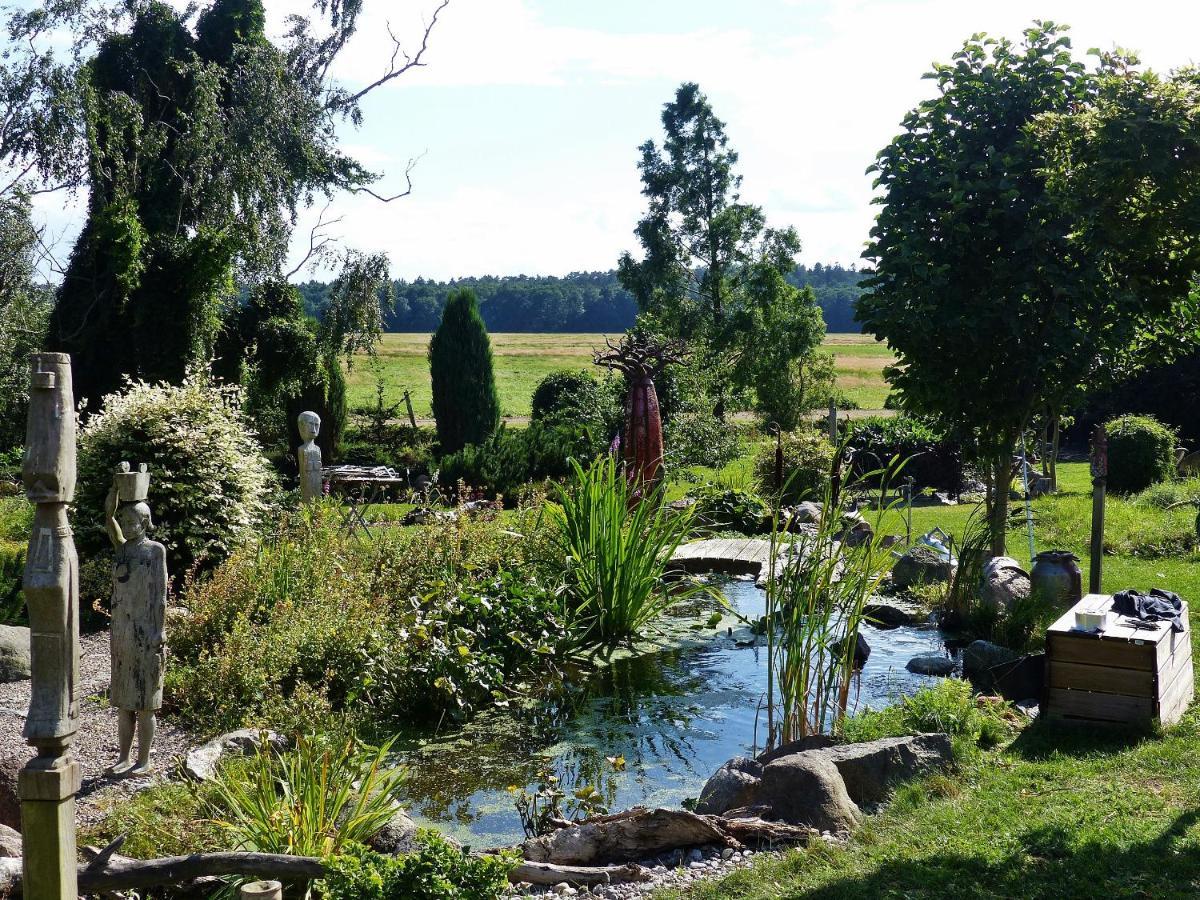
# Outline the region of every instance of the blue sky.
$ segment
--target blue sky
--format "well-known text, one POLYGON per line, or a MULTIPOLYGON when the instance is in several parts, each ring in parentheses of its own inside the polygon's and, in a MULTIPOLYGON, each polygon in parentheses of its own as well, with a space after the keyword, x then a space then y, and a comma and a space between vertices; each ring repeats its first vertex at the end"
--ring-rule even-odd
MULTIPOLYGON (((803 242, 802 262, 856 263, 872 221, 870 178, 863 172, 906 112, 931 90, 920 76, 934 59, 945 60, 974 30, 1016 36, 1034 17, 1069 22, 1076 48, 1130 46, 1155 68, 1170 68, 1197 60, 1200 3, 1151 0, 1133 3, 1104 0, 741 0, 452 0, 431 40, 427 68, 410 73, 369 97, 361 130, 346 129, 345 142, 366 164, 384 173, 380 191, 400 187, 406 160, 418 156, 413 195, 386 205, 365 197, 338 197, 325 215, 342 219, 331 230, 349 246, 389 253, 396 277, 563 273, 613 267, 622 249, 637 249, 631 232, 642 209, 636 165, 638 144, 660 134, 659 113, 681 81, 696 80, 708 95, 740 154, 744 198, 763 205, 771 223, 796 225, 803 242)), ((335 74, 350 85, 377 77, 388 56, 387 26, 414 39, 436 0, 368 0, 365 26, 335 74)), ((273 21, 305 5, 304 0, 266 0, 273 21)), ((68 236, 77 211, 46 208, 47 216, 68 236)), ((300 221, 296 253, 306 247, 315 209, 300 221)))

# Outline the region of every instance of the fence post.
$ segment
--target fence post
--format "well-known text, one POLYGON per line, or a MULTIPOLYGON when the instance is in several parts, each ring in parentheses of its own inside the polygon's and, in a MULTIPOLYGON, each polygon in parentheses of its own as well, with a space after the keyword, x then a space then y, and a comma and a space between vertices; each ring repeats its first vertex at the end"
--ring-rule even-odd
POLYGON ((1091 471, 1093 487, 1093 499, 1090 553, 1089 593, 1100 593, 1101 589, 1104 522, 1106 485, 1108 463, 1107 456, 1107 437, 1103 424, 1098 424, 1094 430, 1091 463, 1091 471))

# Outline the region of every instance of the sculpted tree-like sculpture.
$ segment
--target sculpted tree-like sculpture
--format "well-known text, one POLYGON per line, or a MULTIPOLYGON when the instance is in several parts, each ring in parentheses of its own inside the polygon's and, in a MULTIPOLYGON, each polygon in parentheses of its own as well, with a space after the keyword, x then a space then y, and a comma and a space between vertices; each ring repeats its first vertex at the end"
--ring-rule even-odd
POLYGON ((669 364, 682 362, 686 355, 682 341, 663 341, 653 338, 643 338, 629 334, 616 346, 606 339, 607 350, 594 353, 594 364, 624 373, 628 390, 625 407, 625 424, 622 452, 628 476, 648 488, 656 486, 661 481, 664 450, 661 414, 653 379, 669 364))
POLYGON ((166 550, 163 544, 147 539, 147 532, 152 526, 151 511, 146 502, 150 478, 144 464, 134 473, 128 463, 121 463, 106 502, 106 528, 117 552, 113 572, 111 647, 111 703, 118 711, 119 760, 108 770, 113 774, 149 772, 150 754, 156 730, 156 712, 162 705, 165 654, 165 618, 167 598, 166 550), (138 754, 136 762, 131 758, 135 726, 138 739, 138 754))

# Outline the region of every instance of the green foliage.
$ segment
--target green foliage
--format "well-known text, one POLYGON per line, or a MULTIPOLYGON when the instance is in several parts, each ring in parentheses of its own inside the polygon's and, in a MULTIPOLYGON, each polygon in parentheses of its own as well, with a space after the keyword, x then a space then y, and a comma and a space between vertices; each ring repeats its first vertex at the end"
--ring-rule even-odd
POLYGON ((892 417, 875 417, 847 422, 848 446, 854 453, 853 470, 860 474, 889 467, 893 460, 903 464, 898 479, 913 478, 915 487, 954 491, 960 488, 963 480, 963 454, 961 444, 929 421, 914 416, 901 415, 892 417))
POLYGON ((1013 731, 1014 715, 1009 704, 994 698, 976 698, 970 682, 950 677, 924 688, 892 705, 879 710, 869 710, 847 717, 844 722, 843 737, 850 742, 860 742, 927 732, 943 732, 986 748, 993 746, 1013 731))
POLYGON ((526 836, 530 838, 546 835, 561 827, 561 822, 578 822, 597 815, 606 815, 609 811, 604 801, 604 794, 593 785, 585 785, 572 790, 569 797, 557 775, 545 771, 538 773, 536 788, 532 793, 525 788, 508 787, 514 798, 514 804, 526 836))
POLYGON ((832 473, 833 448, 825 434, 812 427, 805 427, 782 435, 783 465, 783 486, 776 484, 776 445, 774 440, 762 444, 754 456, 754 473, 760 491, 764 496, 780 498, 781 502, 789 504, 805 500, 819 500, 832 473))
MULTIPOLYGON (((1105 508, 1104 553, 1109 556, 1137 557, 1151 559, 1186 557, 1197 549, 1196 519, 1197 506, 1189 503, 1164 510, 1163 501, 1171 496, 1170 490, 1175 484, 1197 486, 1193 482, 1165 482, 1132 497, 1108 496, 1105 508)), ((1035 505, 1035 518, 1040 542, 1046 546, 1084 549, 1089 545, 1091 506, 1079 502, 1077 497, 1055 495, 1043 498, 1035 505)))
POLYGON ((454 453, 469 444, 481 444, 495 432, 500 422, 500 410, 493 369, 490 343, 485 326, 479 315, 477 299, 468 288, 454 293, 449 297, 439 327, 431 339, 429 353, 433 411, 443 452, 454 453))
POLYGON ((562 479, 570 473, 570 460, 592 458, 597 451, 597 440, 592 433, 567 424, 549 426, 536 421, 524 429, 508 429, 502 425, 481 444, 469 444, 459 451, 441 459, 437 478, 444 491, 452 493, 460 482, 490 498, 501 497, 510 505, 515 504, 524 485, 548 479, 562 479))
POLYGON ((648 491, 629 481, 611 456, 598 459, 586 469, 572 459, 573 477, 566 487, 556 485, 556 504, 549 508, 560 552, 568 564, 568 597, 572 609, 591 641, 607 646, 634 639, 670 605, 696 591, 670 591, 662 580, 664 569, 678 545, 686 539, 693 525, 690 511, 677 513, 664 507, 661 487, 648 491))
POLYGON ((120 462, 145 463, 151 475, 150 501, 155 525, 153 536, 167 547, 168 571, 177 580, 195 569, 211 570, 241 545, 253 539, 264 520, 277 485, 241 409, 241 395, 236 388, 220 385, 201 373, 193 373, 179 387, 130 382, 123 391, 104 398, 101 409, 80 431, 75 530, 82 557, 97 556, 110 547, 103 520, 104 499, 111 487, 113 471, 120 462))
POLYGON ((587 428, 597 441, 597 453, 622 424, 624 386, 620 379, 612 378, 599 379, 586 370, 563 370, 550 373, 539 382, 531 398, 531 421, 557 425, 568 425, 587 428))
POLYGON ((433 832, 422 832, 420 848, 414 853, 398 857, 386 856, 360 849, 327 861, 328 874, 318 885, 320 896, 326 900, 500 900, 508 891, 508 875, 516 860, 505 854, 474 855, 452 846, 433 832))
POLYGON ((690 495, 695 500, 693 511, 698 525, 717 531, 732 530, 751 535, 759 533, 769 512, 767 504, 756 494, 749 491, 715 485, 708 485, 690 495))
POLYGON ((45 337, 51 306, 49 291, 34 284, 34 253, 38 237, 30 221, 28 201, 20 197, 1 197, 0 202, 0 451, 23 443, 28 406, 29 354, 41 349, 45 337))
POLYGON ((506 699, 510 683, 533 666, 545 672, 574 639, 559 594, 562 565, 550 565, 546 532, 530 513, 502 526, 485 518, 466 517, 411 530, 386 532, 377 542, 365 544, 345 534, 336 504, 319 504, 279 523, 274 535, 257 546, 241 548, 208 579, 188 584, 181 600, 194 614, 174 627, 167 690, 184 721, 210 733, 254 724, 305 732, 320 729, 334 713, 349 716, 360 729, 385 731, 396 722, 465 717, 478 707, 506 699))
POLYGON ((224 767, 218 772, 209 809, 211 818, 226 835, 229 845, 239 850, 290 855, 325 857, 345 852, 348 848, 366 843, 383 829, 396 810, 407 772, 387 765, 390 743, 377 748, 364 747, 352 739, 298 737, 294 749, 280 754, 264 739, 248 765, 224 767))
POLYGON ((0 624, 12 624, 24 622, 25 616, 24 598, 22 592, 23 575, 27 543, 0 539, 0 624))
POLYGON ((1105 423, 1108 439, 1108 489, 1118 493, 1134 493, 1171 478, 1176 469, 1174 452, 1177 438, 1173 431, 1151 416, 1120 416, 1105 423))

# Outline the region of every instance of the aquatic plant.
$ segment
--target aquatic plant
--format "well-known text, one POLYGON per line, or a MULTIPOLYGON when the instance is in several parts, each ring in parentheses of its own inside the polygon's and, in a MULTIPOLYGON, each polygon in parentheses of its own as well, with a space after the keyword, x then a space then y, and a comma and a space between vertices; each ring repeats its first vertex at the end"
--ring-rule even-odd
POLYGON ((473 854, 452 845, 433 831, 423 831, 418 834, 419 846, 413 853, 400 856, 387 856, 360 848, 327 861, 327 874, 318 885, 323 900, 497 900, 506 894, 509 886, 508 874, 518 860, 512 853, 473 854))
MULTIPOLYGON (((886 572, 887 550, 883 547, 880 523, 887 509, 876 510, 871 535, 849 540, 839 492, 845 445, 834 454, 831 476, 822 489, 820 523, 803 526, 791 534, 777 499, 772 523, 770 557, 775 562, 768 571, 766 616, 768 643, 767 723, 769 745, 786 743, 809 734, 838 729, 848 710, 858 633, 865 620, 864 606, 886 572)), ((776 496, 788 497, 789 487, 785 484, 776 496)), ((879 477, 874 471, 862 477, 879 477)))
POLYGON ((558 527, 557 541, 569 568, 568 595, 588 639, 606 646, 635 637, 670 605, 700 592, 698 588, 669 589, 663 582, 663 573, 675 550, 692 531, 692 512, 668 509, 663 503, 663 489, 627 479, 613 458, 606 455, 585 468, 572 460, 573 476, 567 486, 557 486, 556 501, 548 513, 558 527))

